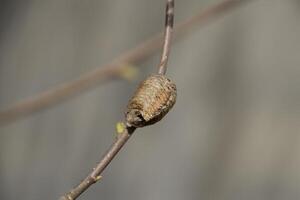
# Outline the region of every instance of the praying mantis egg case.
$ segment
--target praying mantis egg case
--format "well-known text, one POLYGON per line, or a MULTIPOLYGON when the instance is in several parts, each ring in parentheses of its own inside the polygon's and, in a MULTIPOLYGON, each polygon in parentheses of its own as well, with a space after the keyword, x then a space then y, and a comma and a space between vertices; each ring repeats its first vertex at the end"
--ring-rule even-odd
POLYGON ((143 81, 140 84, 138 88, 128 104, 126 114, 126 121, 129 126, 137 127, 141 127, 153 124, 161 120, 169 111, 175 104, 177 95, 176 86, 170 79, 163 75, 155 74, 156 75, 151 75, 143 81))

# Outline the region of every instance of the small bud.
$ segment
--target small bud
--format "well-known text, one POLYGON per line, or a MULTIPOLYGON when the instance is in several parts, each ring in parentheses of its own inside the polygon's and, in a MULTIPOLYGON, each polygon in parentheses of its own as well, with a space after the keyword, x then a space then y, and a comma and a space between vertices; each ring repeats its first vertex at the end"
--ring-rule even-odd
POLYGON ((116 130, 118 135, 123 133, 126 127, 124 123, 122 122, 118 122, 116 125, 116 130))

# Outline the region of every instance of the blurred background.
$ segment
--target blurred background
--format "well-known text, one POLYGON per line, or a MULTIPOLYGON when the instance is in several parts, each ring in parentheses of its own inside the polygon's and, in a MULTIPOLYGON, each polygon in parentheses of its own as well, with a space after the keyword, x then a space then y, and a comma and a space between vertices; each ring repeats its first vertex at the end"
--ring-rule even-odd
MULTIPOLYGON (((300 0, 253 0, 234 9, 202 26, 196 27, 190 34, 173 44, 169 63, 168 76, 177 84, 178 98, 175 107, 160 123, 138 130, 105 171, 102 180, 82 195, 80 199, 165 200, 199 199, 212 200, 295 200, 300 198, 300 52, 300 0)), ((70 81, 112 60, 119 55, 162 30, 164 25, 165 1, 159 0, 84 0, 30 0, 26 1, 8 0, 0 3, 0 111, 14 103, 65 82, 70 81)), ((132 81, 117 79, 104 82, 84 93, 73 97, 69 100, 0 127, 0 200, 23 200, 56 199, 84 178, 111 144, 115 136, 115 122, 122 120, 127 102, 139 82, 156 69, 159 58, 160 49, 155 56, 151 56, 138 65, 139 75, 132 81)), ((222 0, 189 0, 176 2, 175 23, 177 23, 222 0)))

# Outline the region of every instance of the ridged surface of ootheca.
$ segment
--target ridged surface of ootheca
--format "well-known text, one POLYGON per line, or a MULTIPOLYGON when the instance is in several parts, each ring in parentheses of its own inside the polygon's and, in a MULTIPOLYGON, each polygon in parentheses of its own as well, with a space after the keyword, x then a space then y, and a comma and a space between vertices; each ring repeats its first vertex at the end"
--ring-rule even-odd
POLYGON ((176 91, 176 85, 169 80, 166 76, 162 75, 151 75, 140 84, 137 90, 127 106, 126 119, 129 124, 136 127, 142 127, 148 125, 153 124, 162 119, 168 112, 172 108, 176 101, 177 92, 176 91))

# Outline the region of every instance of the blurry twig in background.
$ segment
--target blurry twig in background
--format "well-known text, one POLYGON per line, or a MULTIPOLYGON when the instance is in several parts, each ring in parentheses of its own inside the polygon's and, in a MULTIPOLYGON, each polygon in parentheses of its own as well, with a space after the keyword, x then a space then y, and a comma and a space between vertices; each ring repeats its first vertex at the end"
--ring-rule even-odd
MULTIPOLYGON (((160 33, 140 44, 134 48, 126 52, 115 59, 110 63, 107 64, 92 71, 82 75, 76 80, 62 84, 29 98, 12 105, 0 112, 0 124, 12 122, 22 117, 24 117, 39 110, 45 109, 71 97, 98 84, 100 81, 109 80, 115 77, 119 77, 126 68, 128 63, 133 64, 137 64, 156 52, 161 47, 161 43, 163 40, 163 33, 160 33)), ((225 12, 230 10, 238 5, 245 2, 249 2, 251 0, 225 0, 202 11, 198 14, 175 26, 174 31, 174 39, 178 39, 190 32, 196 25, 204 24, 215 17, 219 16, 225 12)))

